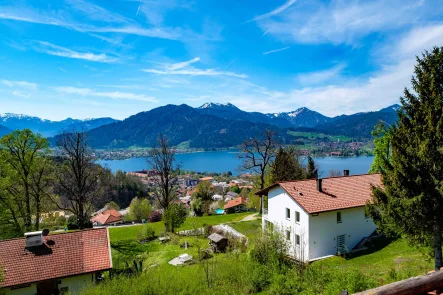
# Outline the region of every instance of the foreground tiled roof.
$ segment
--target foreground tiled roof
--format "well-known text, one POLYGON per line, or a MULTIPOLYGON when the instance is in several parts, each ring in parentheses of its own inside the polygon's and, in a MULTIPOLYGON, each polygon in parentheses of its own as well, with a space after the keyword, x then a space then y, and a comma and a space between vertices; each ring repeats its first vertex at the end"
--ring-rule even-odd
POLYGON ((317 180, 313 179, 297 181, 281 182, 275 184, 255 194, 260 195, 267 195, 270 190, 278 186, 285 190, 295 201, 309 213, 316 213, 343 209, 355 207, 364 206, 366 202, 371 200, 372 192, 371 186, 381 186, 381 174, 367 174, 363 175, 348 176, 327 178, 322 179, 322 192, 317 191, 317 180))
POLYGON ((51 235, 44 237, 44 245, 28 249, 25 248, 25 238, 0 241, 0 267, 3 271, 3 282, 0 283, 1 287, 5 287, 31 283, 51 279, 65 277, 111 269, 112 265, 109 242, 109 237, 107 228, 100 228, 74 232, 51 235))
POLYGON ((238 198, 231 200, 225 205, 224 204, 224 209, 228 209, 242 204, 246 204, 247 203, 246 199, 242 197, 238 197, 238 198))

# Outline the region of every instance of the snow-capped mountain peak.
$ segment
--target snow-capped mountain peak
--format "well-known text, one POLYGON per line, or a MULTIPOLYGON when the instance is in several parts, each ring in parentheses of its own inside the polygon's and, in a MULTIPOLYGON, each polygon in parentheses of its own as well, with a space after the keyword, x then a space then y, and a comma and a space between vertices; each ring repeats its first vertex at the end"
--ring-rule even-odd
POLYGON ((234 105, 228 102, 229 103, 218 103, 208 102, 199 107, 199 109, 215 108, 226 107, 235 107, 234 105))

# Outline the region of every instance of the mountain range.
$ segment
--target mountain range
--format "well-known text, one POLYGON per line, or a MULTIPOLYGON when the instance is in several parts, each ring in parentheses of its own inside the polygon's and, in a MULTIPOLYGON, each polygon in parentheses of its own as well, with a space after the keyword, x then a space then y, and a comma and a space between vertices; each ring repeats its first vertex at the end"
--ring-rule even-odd
MULTIPOLYGON (((117 120, 110 118, 87 119, 83 120, 68 118, 61 121, 54 121, 43 119, 36 117, 19 114, 5 113, 0 115, 0 125, 8 129, 14 130, 19 129, 19 130, 27 128, 46 137, 50 137, 62 132, 76 130, 88 130, 99 127, 99 126, 116 122, 117 120)), ((0 135, 2 131, 0 128, 0 135)))
POLYGON ((300 108, 292 112, 272 113, 246 112, 229 103, 224 104, 216 103, 206 103, 198 108, 194 108, 184 104, 180 105, 167 105, 133 115, 124 120, 120 121, 110 118, 103 118, 83 120, 69 119, 56 122, 28 116, 11 114, 0 115, 0 124, 7 128, 0 128, 0 134, 10 129, 19 129, 28 128, 45 136, 53 136, 63 131, 80 130, 88 130, 88 138, 92 146, 96 148, 125 148, 134 146, 141 147, 150 147, 155 145, 158 134, 163 134, 167 136, 172 146, 178 146, 186 148, 220 148, 237 146, 247 139, 262 134, 265 129, 271 129, 278 133, 279 141, 283 143, 291 143, 296 139, 287 131, 305 131, 336 135, 343 135, 357 139, 371 139, 371 132, 375 124, 380 121, 391 124, 396 122, 399 105, 393 105, 375 112, 366 112, 332 117, 328 117, 307 108, 300 108))

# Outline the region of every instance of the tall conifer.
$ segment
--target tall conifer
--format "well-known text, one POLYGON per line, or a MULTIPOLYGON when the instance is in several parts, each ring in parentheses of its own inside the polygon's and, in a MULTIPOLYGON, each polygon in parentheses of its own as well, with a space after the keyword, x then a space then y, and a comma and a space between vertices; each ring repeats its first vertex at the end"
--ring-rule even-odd
POLYGON ((373 197, 374 205, 368 206, 368 210, 381 230, 385 232, 405 236, 412 242, 416 244, 429 246, 433 250, 435 261, 435 269, 439 270, 442 265, 443 195, 443 48, 435 48, 430 52, 425 52, 421 58, 417 57, 417 63, 415 67, 415 75, 412 79, 413 92, 405 88, 404 97, 400 98, 402 107, 398 112, 398 121, 396 125, 391 127, 390 137, 391 153, 390 158, 384 157, 381 171, 383 180, 383 188, 373 188, 373 197))

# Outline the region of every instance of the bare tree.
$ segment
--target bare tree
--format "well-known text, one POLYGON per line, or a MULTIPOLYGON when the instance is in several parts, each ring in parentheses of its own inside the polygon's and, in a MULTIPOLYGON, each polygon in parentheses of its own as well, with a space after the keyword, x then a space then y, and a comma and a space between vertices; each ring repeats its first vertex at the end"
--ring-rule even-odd
POLYGON ((102 195, 100 187, 100 177, 104 170, 94 163, 94 155, 87 143, 86 132, 73 132, 71 133, 65 133, 60 136, 57 144, 60 150, 63 161, 61 165, 60 170, 57 174, 58 185, 58 189, 61 196, 61 202, 57 203, 60 208, 71 212, 77 217, 79 229, 83 229, 88 224, 90 214, 93 212, 96 200, 102 195))
POLYGON ((157 140, 158 146, 149 151, 147 161, 151 168, 156 171, 156 176, 152 179, 157 190, 154 194, 160 205, 165 211, 169 205, 174 198, 174 187, 177 183, 177 177, 180 165, 175 164, 175 150, 170 148, 168 144, 168 139, 163 135, 159 135, 157 140))
MULTIPOLYGON (((250 140, 245 141, 242 145, 241 149, 241 153, 239 153, 239 157, 243 162, 241 168, 243 170, 253 170, 258 173, 260 178, 259 180, 260 190, 264 189, 265 183, 265 174, 266 170, 270 165, 271 161, 275 158, 276 150, 277 143, 275 137, 276 133, 270 130, 266 130, 263 138, 254 138, 250 140)), ((259 212, 262 213, 263 205, 263 195, 260 198, 260 207, 259 212)))

